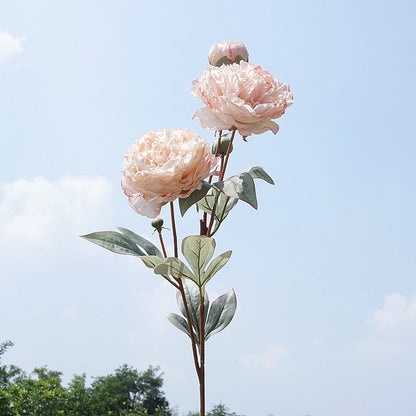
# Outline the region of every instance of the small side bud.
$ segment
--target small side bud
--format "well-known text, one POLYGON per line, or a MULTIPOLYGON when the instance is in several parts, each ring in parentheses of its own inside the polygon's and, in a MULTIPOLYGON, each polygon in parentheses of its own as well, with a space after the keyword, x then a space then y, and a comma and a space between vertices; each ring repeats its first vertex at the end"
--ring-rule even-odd
MULTIPOLYGON (((215 140, 212 146, 212 153, 216 155, 225 155, 229 146, 231 138, 230 134, 225 134, 221 136, 220 146, 218 152, 217 151, 219 138, 215 140)), ((230 152, 231 153, 233 149, 233 145, 231 143, 231 147, 230 152)))
POLYGON ((160 233, 162 229, 163 225, 164 222, 162 218, 155 218, 151 223, 151 224, 154 228, 156 230, 160 233))
POLYGON ((242 42, 238 41, 226 41, 228 42, 223 42, 213 45, 209 52, 208 57, 209 63, 214 66, 220 67, 224 64, 227 65, 235 63, 242 61, 248 62, 248 52, 245 46, 242 42))

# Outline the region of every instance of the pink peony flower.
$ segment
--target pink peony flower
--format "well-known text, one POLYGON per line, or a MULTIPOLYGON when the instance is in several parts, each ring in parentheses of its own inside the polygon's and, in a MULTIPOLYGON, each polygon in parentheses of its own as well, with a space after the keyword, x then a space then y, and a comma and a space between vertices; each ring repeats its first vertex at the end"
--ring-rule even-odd
POLYGON ((242 61, 248 62, 248 52, 245 46, 242 42, 238 41, 226 41, 228 42, 223 42, 213 45, 209 52, 208 59, 210 64, 214 66, 220 66, 226 64, 238 63, 242 61))
POLYGON ((191 93, 202 100, 208 106, 199 109, 194 113, 193 118, 198 117, 203 128, 215 130, 237 129, 242 136, 248 136, 252 134, 259 134, 269 130, 276 134, 279 128, 278 124, 270 120, 282 117, 287 107, 293 103, 293 96, 288 85, 277 80, 271 73, 252 63, 240 62, 240 64, 224 65, 220 67, 208 67, 204 72, 201 78, 193 81, 191 93))
POLYGON ((209 144, 196 134, 190 130, 178 128, 173 130, 157 130, 142 134, 138 140, 129 148, 125 156, 122 172, 121 186, 129 201, 130 206, 139 214, 152 218, 156 217, 160 212, 162 205, 177 198, 183 198, 189 196, 194 190, 202 188, 202 180, 214 172, 218 165, 218 159, 211 153, 209 144))

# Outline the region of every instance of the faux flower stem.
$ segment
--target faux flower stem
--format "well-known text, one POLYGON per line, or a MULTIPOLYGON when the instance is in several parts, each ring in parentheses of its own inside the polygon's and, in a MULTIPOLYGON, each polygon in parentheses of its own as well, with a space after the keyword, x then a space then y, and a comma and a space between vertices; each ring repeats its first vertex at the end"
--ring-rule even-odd
MULTIPOLYGON (((165 258, 167 258, 167 254, 164 242, 163 240, 162 231, 158 231, 160 244, 161 246, 164 257, 165 258)), ((178 283, 177 282, 177 278, 176 280, 175 278, 176 282, 173 281, 168 278, 169 277, 163 276, 167 282, 168 282, 172 285, 178 290, 180 290, 180 287, 178 283)))
POLYGON ((178 257, 178 248, 177 235, 175 218, 174 209, 174 205, 172 200, 170 203, 171 220, 172 228, 173 239, 174 247, 174 255, 177 259, 178 257))
POLYGON ((215 213, 219 197, 219 193, 218 193, 215 198, 211 214, 210 221, 206 234, 207 238, 211 236, 211 232, 215 217, 215 213))
POLYGON ((159 239, 163 254, 165 258, 167 258, 167 254, 164 242, 163 240, 162 231, 158 231, 159 239))
POLYGON ((224 179, 225 173, 227 166, 228 162, 232 147, 232 145, 235 135, 236 131, 235 128, 232 132, 230 140, 225 157, 225 160, 221 170, 219 180, 221 181, 224 179))
MULTIPOLYGON (((205 385, 204 358, 205 352, 203 335, 204 333, 204 326, 202 326, 202 330, 200 333, 200 342, 199 361, 198 358, 197 345, 192 325, 191 317, 182 281, 180 278, 176 278, 184 305, 189 334, 190 334, 193 357, 195 369, 198 377, 200 389, 200 416, 205 416, 205 385)), ((178 259, 178 247, 176 226, 174 208, 173 202, 171 200, 170 206, 172 230, 174 245, 174 256, 178 259)), ((201 293, 200 300, 200 313, 204 314, 204 304, 203 306, 204 299, 201 293)))
POLYGON ((200 323, 199 321, 200 332, 199 336, 200 342, 200 380, 199 378, 200 384, 200 416, 205 416, 205 320, 204 301, 204 297, 203 288, 200 288, 200 323))
POLYGON ((184 304, 185 313, 188 327, 189 334, 190 334, 192 350, 195 369, 197 374, 199 383, 201 384, 201 369, 200 364, 198 358, 198 354, 196 346, 196 342, 192 324, 191 318, 187 301, 182 281, 180 278, 175 278, 179 286, 179 290, 181 294, 182 300, 184 304))
MULTIPOLYGON (((208 235, 207 232, 208 231, 207 224, 207 217, 208 215, 205 211, 200 222, 200 235, 208 235)), ((217 141, 217 145, 215 153, 215 157, 218 157, 219 151, 220 151, 222 135, 222 130, 220 130, 219 133, 217 141)), ((209 177, 208 182, 210 185, 212 181, 214 175, 212 173, 209 177)), ((221 157, 221 165, 220 172, 222 169, 223 161, 223 157, 221 157)))

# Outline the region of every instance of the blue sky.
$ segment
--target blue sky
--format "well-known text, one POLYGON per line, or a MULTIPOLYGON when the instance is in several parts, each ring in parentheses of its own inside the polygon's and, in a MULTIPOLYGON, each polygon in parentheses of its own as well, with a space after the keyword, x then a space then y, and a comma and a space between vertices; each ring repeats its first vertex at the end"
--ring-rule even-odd
MULTIPOLYGON (((246 143, 238 142, 229 172, 260 164, 278 185, 258 184, 259 211, 239 203, 217 237, 218 252, 233 249, 232 259, 207 290, 214 295, 235 288, 240 306, 229 328, 207 342, 208 407, 221 401, 237 413, 249 416, 302 416, 307 414, 325 416, 413 416, 416 405, 414 394, 416 363, 416 269, 414 97, 416 93, 414 3, 409 1, 264 1, 214 1, 208 2, 76 1, 0 2, 0 255, 0 340, 11 339, 15 344, 4 359, 29 371, 42 364, 64 372, 65 381, 85 371, 89 377, 107 374, 125 362, 143 370, 150 364, 159 364, 164 372, 166 396, 181 414, 198 407, 196 382, 187 338, 168 322, 163 313, 177 311, 173 291, 134 258, 113 255, 78 238, 78 234, 124 226, 153 239, 150 222, 131 211, 119 187, 124 152, 141 133, 152 129, 190 127, 210 142, 213 136, 190 118, 201 103, 189 93, 192 80, 199 77, 207 65, 207 52, 214 42, 235 39, 245 42, 251 59, 291 86, 296 101, 280 121, 280 133, 254 136, 246 143)), ((197 216, 190 213, 180 225, 181 237, 197 232, 197 216)))

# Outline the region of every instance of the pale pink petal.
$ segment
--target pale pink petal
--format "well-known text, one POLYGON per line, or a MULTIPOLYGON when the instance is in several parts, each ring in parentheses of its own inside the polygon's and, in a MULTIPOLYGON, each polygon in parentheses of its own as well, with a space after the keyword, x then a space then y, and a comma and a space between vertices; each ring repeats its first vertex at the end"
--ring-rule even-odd
POLYGON ((267 131, 272 131, 274 135, 275 133, 276 135, 279 130, 279 125, 273 121, 264 121, 266 122, 247 124, 249 125, 239 124, 236 126, 242 136, 248 136, 252 134, 259 134, 263 133, 267 131))
POLYGON ((200 120, 201 126, 206 129, 213 130, 226 130, 231 128, 234 124, 228 124, 218 117, 207 107, 203 107, 195 111, 192 118, 194 119, 198 117, 200 120))
POLYGON ((150 202, 146 200, 141 196, 137 197, 129 197, 129 204, 133 210, 139 214, 150 218, 154 218, 158 216, 161 210, 161 205, 156 203, 150 202))
POLYGON ((212 130, 222 130, 236 127, 241 135, 246 136, 253 134, 258 134, 270 130, 276 134, 278 130, 278 125, 270 120, 280 118, 285 112, 286 108, 293 103, 293 96, 288 85, 279 81, 270 73, 257 65, 242 61, 238 64, 226 65, 219 67, 210 66, 203 74, 201 78, 193 81, 191 93, 202 100, 208 108, 198 109, 193 116, 200 119, 202 127, 212 130))
POLYGON ((124 159, 121 182, 122 189, 129 198, 131 207, 140 214, 150 217, 154 217, 158 215, 163 204, 191 194, 195 189, 199 189, 203 180, 215 172, 220 160, 212 154, 210 145, 195 133, 190 130, 180 129, 170 130, 158 130, 142 134, 138 140, 128 149, 124 159))

